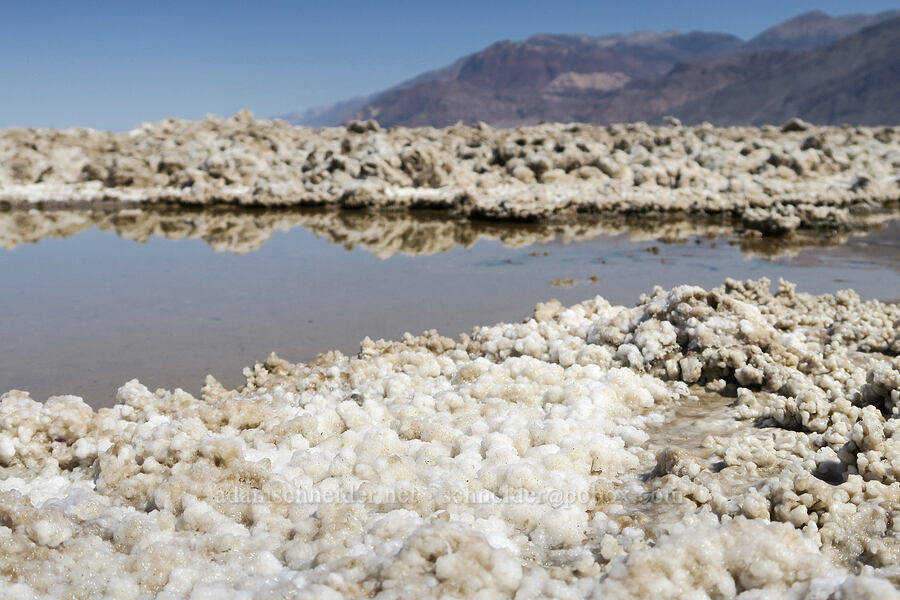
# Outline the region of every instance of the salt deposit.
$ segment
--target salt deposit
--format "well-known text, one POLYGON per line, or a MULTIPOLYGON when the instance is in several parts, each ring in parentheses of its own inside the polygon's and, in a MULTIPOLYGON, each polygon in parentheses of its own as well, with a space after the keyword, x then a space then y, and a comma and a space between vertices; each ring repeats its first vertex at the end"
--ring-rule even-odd
POLYGON ((325 205, 351 207, 448 209, 464 216, 500 219, 538 219, 583 213, 622 214, 674 213, 727 215, 741 220, 744 226, 771 236, 809 227, 853 228, 859 216, 884 209, 896 213, 900 187, 900 137, 894 128, 823 127, 791 122, 782 127, 686 127, 674 120, 662 128, 641 124, 602 126, 551 124, 498 130, 485 125, 383 130, 374 122, 355 122, 346 127, 312 130, 277 121, 254 120, 245 110, 229 120, 210 117, 198 123, 173 119, 144 124, 128 133, 109 133, 83 129, 61 130, 8 129, 0 132, 0 202, 16 205, 110 201, 124 203, 169 202, 184 204, 235 203, 245 205, 325 205))
POLYGON ((612 306, 601 297, 570 307, 544 302, 527 321, 482 327, 454 341, 431 332, 393 342, 364 340, 356 358, 331 352, 308 364, 290 364, 274 356, 245 371, 246 385, 228 391, 210 377, 198 399, 180 390, 152 392, 134 380, 120 388, 116 407, 94 411, 78 397, 61 396, 39 404, 20 391, 7 392, 0 403, 0 590, 5 598, 62 597, 89 598, 357 597, 610 598, 891 598, 900 582, 900 432, 900 305, 861 300, 853 291, 813 297, 782 281, 773 294, 768 281, 727 281, 721 289, 656 288, 633 307, 612 306), (679 423, 689 414, 697 426, 679 423))

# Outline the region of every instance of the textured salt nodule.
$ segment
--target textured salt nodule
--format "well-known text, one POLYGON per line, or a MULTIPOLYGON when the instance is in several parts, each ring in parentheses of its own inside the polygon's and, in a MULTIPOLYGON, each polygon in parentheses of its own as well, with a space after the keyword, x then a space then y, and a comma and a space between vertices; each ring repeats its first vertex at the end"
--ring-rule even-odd
POLYGON ((227 391, 210 378, 199 399, 182 391, 153 393, 134 380, 120 388, 118 405, 94 412, 79 398, 65 395, 38 404, 22 392, 7 392, 0 403, 0 587, 5 597, 247 597, 251 595, 419 597, 713 597, 897 597, 900 447, 893 418, 900 365, 900 305, 861 301, 853 292, 811 297, 783 282, 773 295, 764 279, 707 291, 689 286, 653 291, 632 308, 611 305, 600 297, 565 309, 558 301, 538 305, 531 320, 479 328, 455 342, 431 332, 397 342, 365 341, 357 358, 330 352, 311 364, 293 365, 274 357, 245 371, 248 383, 239 391, 227 391), (714 402, 715 421, 737 414, 734 435, 709 434, 701 449, 655 438, 671 406, 693 402, 702 415, 702 399, 692 398, 684 380, 700 384, 722 381, 738 398, 731 407, 714 402))
POLYGON ((8 204, 118 202, 228 203, 275 206, 307 204, 358 207, 451 209, 463 215, 503 219, 539 219, 565 213, 655 213, 726 214, 740 218, 746 228, 774 235, 809 227, 853 228, 861 214, 887 209, 894 212, 900 192, 900 137, 893 127, 832 127, 790 123, 781 129, 770 127, 652 126, 642 123, 608 126, 548 124, 504 130, 481 126, 383 130, 372 122, 314 130, 275 121, 256 121, 245 111, 230 119, 209 118, 198 122, 169 119, 117 134, 84 129, 60 130, 7 129, 0 132, 0 201, 8 204))

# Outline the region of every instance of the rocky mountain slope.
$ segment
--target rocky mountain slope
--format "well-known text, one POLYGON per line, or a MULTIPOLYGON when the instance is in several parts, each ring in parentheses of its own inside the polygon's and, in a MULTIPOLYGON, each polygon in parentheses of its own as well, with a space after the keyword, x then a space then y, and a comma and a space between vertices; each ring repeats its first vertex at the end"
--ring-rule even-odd
POLYGON ((720 125, 772 123, 796 115, 821 123, 850 123, 855 125, 894 124, 900 122, 900 16, 866 29, 823 48, 796 54, 790 53, 769 62, 762 61, 744 66, 737 81, 699 97, 671 111, 687 122, 711 121, 720 125))
POLYGON ((799 15, 765 31, 747 42, 746 48, 756 50, 774 49, 793 50, 805 50, 826 45, 865 28, 895 17, 900 17, 900 9, 874 14, 855 14, 833 17, 821 11, 814 11, 799 15))
POLYGON ((521 42, 504 41, 380 93, 284 117, 292 123, 320 126, 340 124, 351 119, 375 119, 387 126, 446 126, 460 121, 470 123, 481 121, 500 126, 534 123, 540 120, 603 123, 656 119, 663 114, 672 114, 693 121, 712 120, 718 123, 783 122, 792 110, 808 109, 796 114, 822 122, 894 123, 900 106, 886 79, 896 72, 888 52, 894 48, 881 27, 877 38, 866 43, 870 26, 890 22, 893 29, 900 29, 900 10, 876 14, 833 17, 820 12, 806 13, 778 25, 745 42, 728 34, 700 32, 637 33, 596 38, 583 35, 538 35, 521 42), (835 102, 813 109, 795 101, 795 83, 806 93, 820 88, 835 96, 835 102), (779 90, 780 105, 764 101, 765 110, 749 116, 741 106, 759 106, 759 87, 779 90), (718 104, 715 94, 722 91, 736 108, 706 116, 700 113, 707 104, 718 104), (852 102, 860 85, 866 88, 862 102, 852 102), (868 73, 861 78, 846 78, 847 68, 853 73, 868 73), (836 50, 825 51, 824 45, 839 44, 836 50), (843 46, 855 34, 863 37, 843 46), (828 69, 818 66, 821 60, 827 61, 828 69), (836 86, 822 83, 829 77, 836 86))
POLYGON ((522 42, 500 42, 453 65, 439 76, 426 76, 378 95, 354 115, 359 118, 374 118, 387 125, 422 126, 426 125, 445 126, 459 121, 470 122, 480 120, 500 125, 506 125, 539 120, 568 120, 596 98, 622 88, 630 81, 652 79, 662 76, 680 61, 730 54, 737 51, 742 43, 738 38, 723 34, 666 32, 592 38, 587 36, 538 35, 522 42))

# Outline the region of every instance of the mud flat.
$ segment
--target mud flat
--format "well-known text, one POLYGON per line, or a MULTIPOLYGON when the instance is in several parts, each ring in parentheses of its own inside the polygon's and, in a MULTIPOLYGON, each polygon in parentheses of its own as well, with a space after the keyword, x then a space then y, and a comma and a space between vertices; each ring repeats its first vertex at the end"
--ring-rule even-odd
POLYGON ((196 205, 220 203, 273 206, 278 205, 442 209, 471 218, 537 220, 593 213, 605 215, 685 213, 691 215, 727 215, 768 236, 806 228, 853 228, 860 217, 884 210, 896 214, 900 192, 900 133, 892 128, 819 127, 796 119, 780 127, 685 127, 673 119, 667 126, 652 127, 642 123, 604 127, 584 125, 547 124, 511 129, 494 129, 485 125, 383 130, 373 121, 352 123, 346 127, 312 130, 277 121, 254 120, 245 110, 229 120, 211 117, 197 123, 172 119, 146 124, 123 134, 82 129, 62 130, 8 129, 0 132, 0 201, 11 206, 29 205, 163 202, 196 205))
POLYGON ((601 297, 568 307, 556 302, 540 304, 526 321, 482 327, 452 340, 432 332, 391 342, 364 340, 357 357, 330 352, 307 364, 291 364, 274 356, 245 370, 246 385, 230 391, 209 377, 199 398, 178 390, 152 392, 135 380, 121 387, 115 407, 94 411, 78 397, 60 396, 39 404, 20 391, 7 392, 0 402, 0 585, 4 597, 259 597, 544 597, 895 598, 900 580, 900 432, 900 304, 861 300, 852 290, 821 296, 798 293, 793 284, 728 280, 720 289, 656 288, 631 307, 613 306, 601 297))

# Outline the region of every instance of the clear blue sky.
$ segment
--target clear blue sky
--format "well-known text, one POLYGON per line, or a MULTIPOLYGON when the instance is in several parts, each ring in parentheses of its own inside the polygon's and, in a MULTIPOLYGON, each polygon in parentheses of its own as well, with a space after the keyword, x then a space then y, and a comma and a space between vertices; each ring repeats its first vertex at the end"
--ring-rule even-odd
POLYGON ((817 8, 832 14, 879 11, 900 7, 896 1, 836 1, 634 0, 598 1, 466 0, 266 2, 76 1, 0 0, 0 126, 65 127, 78 125, 117 130, 169 116, 197 119, 208 113, 229 116, 241 108, 249 108, 258 116, 270 116, 377 91, 503 39, 523 39, 535 33, 582 33, 594 35, 641 30, 701 30, 730 32, 746 39, 781 20, 817 8))

